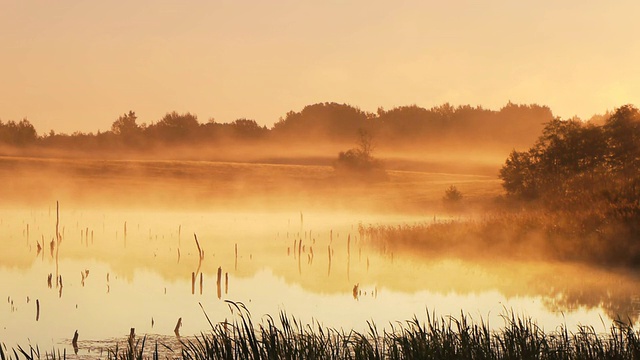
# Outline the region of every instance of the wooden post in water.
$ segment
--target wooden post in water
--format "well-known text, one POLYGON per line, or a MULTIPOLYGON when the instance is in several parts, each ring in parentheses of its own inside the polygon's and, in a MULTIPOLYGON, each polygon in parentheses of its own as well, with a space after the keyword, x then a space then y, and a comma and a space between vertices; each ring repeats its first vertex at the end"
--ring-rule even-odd
POLYGON ((36 299, 36 321, 39 321, 40 309, 39 299, 36 299))
POLYGON ((217 287, 217 295, 218 299, 221 299, 221 282, 222 270, 220 266, 217 271, 217 283, 216 281, 217 287))
POLYGON ((182 325, 182 320, 180 317, 177 322, 175 329, 174 327, 174 332, 176 336, 179 340, 180 337, 180 333, 179 332, 180 328, 182 325))
POLYGON ((228 294, 228 287, 229 279, 228 272, 225 272, 225 294, 228 294))
POLYGON ((72 340, 72 345, 74 349, 74 353, 77 355, 79 349, 78 346, 77 342, 78 340, 78 335, 79 335, 77 330, 76 329, 72 340))
POLYGON ((195 276, 196 278, 195 272, 192 272, 191 282, 192 288, 192 295, 195 294, 195 276))

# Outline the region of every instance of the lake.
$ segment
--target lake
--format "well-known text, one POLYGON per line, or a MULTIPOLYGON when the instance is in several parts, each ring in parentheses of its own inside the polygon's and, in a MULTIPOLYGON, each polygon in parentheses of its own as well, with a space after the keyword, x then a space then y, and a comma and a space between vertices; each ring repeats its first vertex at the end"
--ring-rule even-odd
POLYGON ((332 209, 253 211, 249 209, 168 210, 154 206, 125 208, 60 204, 58 229, 62 241, 55 241, 57 215, 55 202, 48 205, 7 206, 0 211, 0 300, 0 341, 11 347, 31 344, 45 350, 55 348, 72 352, 71 339, 77 330, 80 356, 91 358, 118 344, 123 347, 132 327, 138 337, 146 335, 176 346, 176 326, 180 320, 179 335, 187 338, 210 330, 208 319, 215 323, 234 318, 227 300, 244 303, 257 323, 267 315, 276 317, 282 310, 304 323, 318 322, 328 327, 365 331, 372 320, 380 329, 415 318, 465 315, 499 329, 504 323, 503 316, 513 313, 533 319, 548 332, 564 325, 572 330, 583 324, 606 333, 614 320, 638 321, 640 305, 640 278, 632 271, 596 268, 578 264, 534 261, 466 261, 450 256, 423 257, 410 253, 380 252, 359 230, 360 225, 391 225, 448 221, 452 217, 435 214, 391 214, 383 212, 332 209))

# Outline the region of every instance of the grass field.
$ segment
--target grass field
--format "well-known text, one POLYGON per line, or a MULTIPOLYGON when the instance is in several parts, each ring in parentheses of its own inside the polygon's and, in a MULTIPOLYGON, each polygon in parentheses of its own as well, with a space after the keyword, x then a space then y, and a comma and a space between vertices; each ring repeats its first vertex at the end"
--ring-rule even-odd
POLYGON ((392 170, 387 171, 387 178, 381 180, 355 179, 337 175, 331 166, 266 164, 190 161, 154 161, 150 160, 130 161, 0 157, 0 180, 5 184, 0 191, 5 204, 29 205, 50 203, 56 200, 84 205, 129 207, 164 206, 171 208, 207 208, 221 206, 228 208, 345 208, 359 211, 420 212, 439 207, 446 188, 454 184, 462 191, 469 205, 490 199, 501 193, 500 184, 496 176, 438 173, 392 170))

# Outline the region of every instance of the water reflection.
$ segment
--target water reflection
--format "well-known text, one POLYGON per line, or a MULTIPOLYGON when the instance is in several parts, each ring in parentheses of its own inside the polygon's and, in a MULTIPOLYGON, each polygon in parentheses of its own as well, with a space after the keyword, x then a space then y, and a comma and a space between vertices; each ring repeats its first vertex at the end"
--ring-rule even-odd
POLYGON ((389 224, 425 219, 362 214, 320 213, 235 213, 105 212, 101 210, 80 209, 61 211, 59 219, 54 212, 10 209, 1 213, 0 231, 3 247, 0 257, 1 294, 8 302, 0 308, 0 340, 10 346, 27 341, 45 348, 64 342, 69 345, 77 330, 80 347, 111 338, 126 338, 129 329, 134 328, 137 334, 153 334, 163 336, 190 336, 210 328, 200 303, 212 321, 223 321, 231 315, 224 299, 243 302, 256 317, 285 311, 306 323, 314 319, 327 326, 366 331, 366 320, 373 320, 380 326, 425 315, 428 310, 442 315, 463 313, 489 321, 492 326, 502 326, 501 314, 510 309, 534 319, 551 330, 563 323, 571 328, 580 324, 591 325, 605 332, 601 317, 637 320, 640 282, 636 274, 592 268, 573 264, 499 261, 467 262, 452 258, 427 258, 405 254, 380 253, 368 245, 358 232, 358 222, 389 224), (51 256, 43 256, 40 250, 47 238, 53 238, 51 256), (187 233, 196 234, 190 242, 185 238, 187 233))

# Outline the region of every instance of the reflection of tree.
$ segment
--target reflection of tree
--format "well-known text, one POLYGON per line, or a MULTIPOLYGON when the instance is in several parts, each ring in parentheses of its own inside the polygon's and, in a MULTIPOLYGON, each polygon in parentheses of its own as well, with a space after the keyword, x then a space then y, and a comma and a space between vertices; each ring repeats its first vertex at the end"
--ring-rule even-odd
MULTIPOLYGON (((392 226, 360 226, 359 230, 371 249, 382 254, 396 254, 397 258, 408 257, 419 263, 437 263, 452 256, 463 264, 460 272, 469 272, 466 266, 488 274, 488 278, 497 280, 487 284, 460 288, 458 284, 444 286, 441 291, 487 291, 493 287, 507 296, 526 296, 541 297, 549 310, 569 312, 580 308, 593 309, 601 308, 612 319, 636 322, 640 320, 640 283, 634 269, 600 267, 574 262, 550 260, 555 254, 549 254, 540 232, 545 229, 535 221, 535 217, 528 218, 523 215, 509 217, 505 216, 493 222, 438 222, 434 224, 423 224, 392 226)), ((433 286, 433 275, 425 270, 425 282, 433 286)), ((577 252, 578 243, 567 247, 570 251, 577 252)), ((460 282, 469 282, 467 278, 460 278, 460 282)), ((550 216, 549 223, 555 223, 550 216)), ((448 284, 456 283, 450 280, 448 284)))
POLYGON ((549 289, 543 300, 547 308, 553 311, 560 311, 569 312, 580 308, 593 309, 602 308, 610 319, 632 324, 640 321, 640 309, 637 300, 640 293, 640 287, 621 287, 614 283, 600 284, 600 287, 580 286, 583 284, 575 284, 579 288, 569 287, 549 289))

